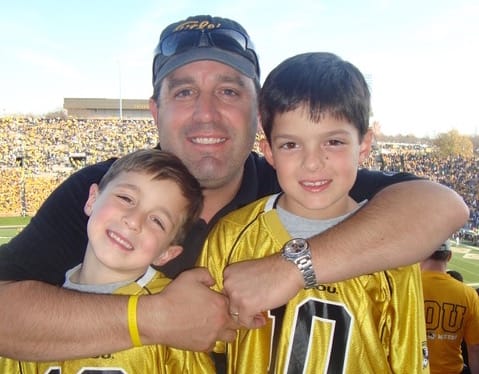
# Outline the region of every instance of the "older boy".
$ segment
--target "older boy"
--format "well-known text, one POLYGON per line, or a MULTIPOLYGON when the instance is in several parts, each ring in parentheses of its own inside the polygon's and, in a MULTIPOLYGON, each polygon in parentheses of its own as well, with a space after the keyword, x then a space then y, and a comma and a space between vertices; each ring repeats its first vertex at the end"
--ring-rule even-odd
MULTIPOLYGON (((267 140, 262 141, 262 148, 267 160, 276 170, 283 192, 263 198, 223 218, 212 231, 205 244, 200 263, 208 267, 221 287, 223 279, 223 270, 228 264, 275 254, 277 246, 290 240, 282 252, 283 260, 292 262, 302 269, 306 280, 305 287, 284 306, 256 316, 258 320, 267 319, 266 326, 256 330, 241 330, 235 342, 227 347, 228 369, 230 373, 349 373, 419 373, 428 371, 420 273, 417 265, 369 274, 336 283, 318 284, 306 240, 293 238, 309 238, 335 225, 361 208, 365 201, 358 204, 349 195, 361 163, 369 154, 372 136, 369 131, 370 95, 365 79, 355 66, 330 53, 307 53, 287 59, 270 73, 261 91, 260 108, 263 127, 267 140)), ((241 321, 241 315, 232 310, 234 316, 241 321)), ((345 263, 356 259, 344 258, 345 263)))

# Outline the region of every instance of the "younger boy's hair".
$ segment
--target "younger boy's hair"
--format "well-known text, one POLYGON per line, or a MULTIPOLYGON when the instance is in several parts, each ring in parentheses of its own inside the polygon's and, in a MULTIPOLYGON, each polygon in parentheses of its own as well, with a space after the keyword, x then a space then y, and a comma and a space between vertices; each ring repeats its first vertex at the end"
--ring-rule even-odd
POLYGON ((324 115, 328 114, 337 119, 346 120, 354 125, 359 130, 360 142, 369 129, 370 103, 370 93, 366 80, 360 71, 352 64, 331 53, 321 52, 311 52, 297 55, 287 59, 270 72, 263 85, 260 96, 260 111, 262 127, 267 139, 271 144, 271 134, 275 116, 303 107, 305 110, 309 110, 310 119, 314 122, 319 122, 324 115))
POLYGON ((151 175, 152 180, 170 180, 176 183, 180 189, 184 198, 188 201, 186 214, 184 215, 184 219, 174 239, 172 244, 181 244, 184 239, 187 232, 191 226, 200 216, 203 206, 203 196, 202 189, 198 181, 189 171, 180 159, 171 153, 157 149, 143 149, 128 154, 116 160, 102 178, 99 184, 99 190, 100 192, 113 180, 123 172, 137 172, 151 175))

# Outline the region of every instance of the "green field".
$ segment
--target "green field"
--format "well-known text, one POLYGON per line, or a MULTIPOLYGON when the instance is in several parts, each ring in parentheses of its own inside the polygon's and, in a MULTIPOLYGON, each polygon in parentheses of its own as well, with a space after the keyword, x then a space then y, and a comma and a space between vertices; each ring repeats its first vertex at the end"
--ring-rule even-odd
MULTIPOLYGON (((449 264, 449 268, 460 272, 464 278, 464 282, 473 286, 474 287, 479 287, 479 248, 477 247, 468 245, 463 243, 458 246, 452 245, 451 248, 453 251, 453 256, 449 264)), ((22 229, 29 221, 31 217, 0 217, 0 244, 6 243, 22 229)))
POLYGON ((464 282, 471 285, 475 288, 479 287, 479 248, 477 247, 464 244, 461 244, 457 247, 452 244, 451 248, 453 252, 453 256, 450 262, 448 268, 455 270, 461 273, 464 278, 464 282))
POLYGON ((31 217, 0 217, 0 244, 6 243, 14 236, 30 221, 31 217))

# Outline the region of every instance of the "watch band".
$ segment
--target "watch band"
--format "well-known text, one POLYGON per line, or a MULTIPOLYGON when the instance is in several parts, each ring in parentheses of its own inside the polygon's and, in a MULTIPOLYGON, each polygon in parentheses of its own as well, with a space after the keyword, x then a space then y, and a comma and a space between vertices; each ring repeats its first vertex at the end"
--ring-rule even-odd
POLYGON ((312 262, 311 252, 310 249, 309 244, 306 239, 300 238, 295 238, 285 243, 281 251, 282 257, 289 261, 294 263, 303 276, 304 282, 304 288, 307 289, 316 287, 318 285, 312 262))
POLYGON ((305 285, 304 286, 305 289, 308 289, 316 287, 318 285, 310 254, 299 258, 294 261, 301 272, 303 276, 305 285))

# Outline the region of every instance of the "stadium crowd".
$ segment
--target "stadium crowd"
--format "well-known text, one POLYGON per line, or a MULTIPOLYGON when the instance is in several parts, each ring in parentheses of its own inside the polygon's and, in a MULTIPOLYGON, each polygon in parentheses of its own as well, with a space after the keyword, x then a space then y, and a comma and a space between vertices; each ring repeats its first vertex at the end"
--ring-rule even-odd
MULTIPOLYGON (((33 215, 43 201, 59 183, 78 168, 104 160, 110 157, 117 157, 137 149, 152 147, 158 143, 157 130, 152 120, 140 120, 53 118, 16 117, 0 118, 0 209, 0 216, 19 215, 33 215)), ((377 148, 363 166, 388 171, 404 171, 427 177, 456 190, 464 199, 471 211, 469 228, 476 230, 479 226, 479 156, 472 159, 452 158, 440 159, 433 154, 420 151, 403 150, 399 148, 393 152, 383 152, 377 148)))

